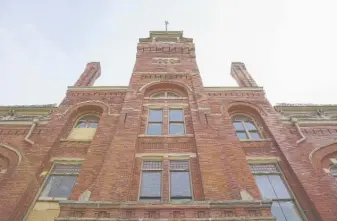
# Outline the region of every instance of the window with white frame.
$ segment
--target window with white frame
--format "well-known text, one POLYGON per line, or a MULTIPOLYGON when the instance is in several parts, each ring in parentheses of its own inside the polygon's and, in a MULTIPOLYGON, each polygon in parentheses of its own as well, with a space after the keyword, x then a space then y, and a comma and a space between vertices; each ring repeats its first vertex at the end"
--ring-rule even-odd
POLYGON ((163 92, 158 92, 151 95, 151 98, 176 98, 181 96, 173 92, 167 91, 161 91, 163 92))
POLYGON ((301 215, 300 215, 293 196, 289 190, 281 172, 277 164, 251 164, 250 169, 254 176, 258 187, 263 199, 273 200, 272 207, 272 212, 273 216, 275 216, 277 221, 302 221, 301 215))
POLYGON ((184 115, 183 109, 169 109, 169 134, 172 135, 181 135, 185 134, 184 115))
POLYGON ((234 129, 235 127, 236 134, 239 140, 261 140, 261 136, 258 129, 255 124, 253 120, 251 118, 244 115, 236 115, 232 118, 234 129))
POLYGON ((72 190, 76 182, 77 178, 79 174, 81 165, 61 164, 55 164, 53 168, 48 177, 43 190, 40 197, 53 198, 58 198, 67 199, 71 196, 72 190))
POLYGON ((147 134, 150 135, 162 135, 163 123, 163 110, 161 109, 151 109, 150 108, 148 117, 147 134))
POLYGON ((95 115, 86 115, 82 117, 77 121, 77 122, 75 126, 75 128, 97 128, 99 120, 99 117, 95 115))
POLYGON ((162 186, 161 188, 162 172, 162 162, 160 161, 143 161, 141 182, 140 195, 139 200, 142 201, 161 201, 161 192, 162 186))
POLYGON ((189 161, 185 160, 186 161, 178 160, 173 160, 171 161, 170 162, 170 200, 173 201, 188 201, 192 200, 191 184, 190 177, 189 165, 189 161))

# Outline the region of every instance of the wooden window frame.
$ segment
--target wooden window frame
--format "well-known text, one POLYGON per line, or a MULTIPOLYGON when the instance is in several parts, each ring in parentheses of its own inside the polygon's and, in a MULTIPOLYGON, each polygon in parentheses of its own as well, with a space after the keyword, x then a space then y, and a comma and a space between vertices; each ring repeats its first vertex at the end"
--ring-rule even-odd
MULTIPOLYGON (((289 194, 290 198, 280 199, 269 199, 273 202, 292 202, 295 206, 299 215, 302 220, 303 221, 307 221, 306 217, 294 194, 287 181, 282 170, 277 162, 264 162, 266 163, 258 162, 260 163, 255 162, 251 162, 250 164, 249 162, 249 166, 264 165, 272 165, 276 168, 277 172, 254 172, 250 167, 250 170, 254 177, 256 176, 271 175, 276 175, 280 176, 281 179, 289 194)), ((261 197, 262 197, 262 193, 260 192, 261 197)))
POLYGON ((169 99, 179 98, 181 97, 178 93, 170 91, 159 91, 157 92, 153 92, 155 93, 151 94, 150 98, 155 99, 165 99, 170 98, 169 99), (152 97, 155 96, 157 94, 161 94, 159 93, 164 93, 164 96, 162 97, 152 97), (168 93, 171 93, 176 95, 176 97, 172 96, 174 97, 169 96, 171 97, 168 96, 168 93))
MULTIPOLYGON (((66 197, 53 197, 45 196, 43 195, 46 187, 48 184, 49 179, 53 176, 75 176, 77 181, 78 175, 79 177, 82 162, 63 162, 54 162, 45 179, 40 190, 38 195, 39 195, 38 199, 39 201, 44 200, 50 200, 54 201, 65 200, 69 199, 66 197), (79 171, 77 172, 55 172, 55 168, 58 166, 79 166, 79 171)), ((76 180, 72 188, 73 189, 76 184, 76 180)))
POLYGON ((169 166, 168 170, 169 170, 168 176, 169 188, 169 201, 181 200, 192 201, 194 200, 193 193, 192 177, 191 170, 190 160, 188 159, 173 159, 169 160, 169 166), (173 172, 188 172, 189 178, 190 194, 190 198, 189 196, 177 197, 172 197, 171 194, 171 173, 173 172), (171 163, 172 161, 181 162, 187 162, 188 166, 188 168, 186 169, 172 169, 171 167, 171 163))
POLYGON ((232 124, 234 128, 236 135, 239 141, 258 141, 263 140, 263 137, 259 127, 258 127, 254 118, 246 114, 240 113, 236 113, 231 117, 232 119, 232 124), (245 130, 237 130, 233 124, 237 122, 241 123, 244 129, 245 130), (238 132, 243 132, 247 135, 248 139, 240 139, 237 135, 238 132), (250 122, 251 123, 255 126, 256 130, 249 130, 246 126, 246 122, 250 122), (235 120, 235 117, 237 117, 240 116, 248 118, 250 120, 244 121, 246 120, 235 120), (252 139, 251 133, 256 133, 259 135, 259 139, 252 139))
POLYGON ((161 202, 163 199, 163 161, 160 159, 143 159, 141 163, 140 183, 139 188, 138 201, 142 201, 146 202, 149 200, 153 200, 153 202, 161 202), (141 194, 143 183, 143 173, 146 172, 159 172, 160 174, 160 195, 159 197, 143 196, 141 194), (159 169, 153 168, 155 169, 144 169, 144 163, 147 162, 160 162, 161 164, 161 168, 159 169))
POLYGON ((147 121, 146 128, 146 135, 153 136, 162 136, 164 133, 164 109, 162 108, 149 108, 148 111, 147 121), (159 111, 159 109, 162 113, 162 117, 161 121, 150 121, 150 114, 152 110, 156 110, 159 111), (152 124, 150 123, 155 124, 160 124, 161 126, 161 133, 159 134, 149 134, 148 128, 149 130, 149 124, 152 124))
POLYGON ((184 108, 182 107, 172 107, 170 108, 169 106, 168 111, 168 135, 173 136, 182 136, 186 135, 186 130, 185 117, 184 108), (182 120, 180 121, 171 121, 170 116, 170 111, 172 110, 181 110, 182 112, 182 120), (171 134, 170 129, 170 125, 173 124, 182 124, 183 126, 183 134, 171 134))

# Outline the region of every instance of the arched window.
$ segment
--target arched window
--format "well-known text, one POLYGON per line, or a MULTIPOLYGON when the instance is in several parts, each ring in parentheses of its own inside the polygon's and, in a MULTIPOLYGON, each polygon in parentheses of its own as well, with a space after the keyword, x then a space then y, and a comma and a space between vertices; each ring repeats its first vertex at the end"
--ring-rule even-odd
POLYGON ((333 166, 332 168, 331 166, 330 172, 333 177, 337 180, 337 166, 333 166))
POLYGON ((9 167, 9 160, 3 156, 1 154, 0 156, 0 174, 3 173, 5 173, 9 167))
POLYGON ((237 136, 239 140, 261 140, 261 137, 259 131, 256 126, 253 120, 250 118, 244 115, 235 115, 233 118, 233 125, 235 129, 236 133, 237 136))
POLYGON ((151 95, 151 98, 175 98, 180 97, 179 95, 173 92, 167 91, 160 91, 162 92, 158 92, 151 95))
POLYGON ((75 127, 78 128, 97 128, 99 120, 99 117, 95 115, 86 115, 84 116, 78 120, 75 127))
POLYGON ((68 137, 68 139, 73 140, 92 140, 96 132, 97 126, 98 128, 99 117, 93 114, 89 114, 83 116, 78 119, 68 137))

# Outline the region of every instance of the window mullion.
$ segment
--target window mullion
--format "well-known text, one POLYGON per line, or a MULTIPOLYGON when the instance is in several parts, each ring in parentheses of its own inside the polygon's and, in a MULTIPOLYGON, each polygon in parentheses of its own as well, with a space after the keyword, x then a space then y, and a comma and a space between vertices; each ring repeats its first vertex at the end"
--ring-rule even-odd
POLYGON ((247 135, 249 140, 251 140, 251 136, 248 129, 246 128, 245 121, 241 121, 242 124, 245 130, 245 132, 247 135))
POLYGON ((276 200, 274 199, 271 201, 275 202, 275 200, 278 204, 281 210, 283 215, 286 220, 287 221, 289 220, 287 219, 284 211, 283 210, 282 206, 280 205, 278 196, 270 179, 269 175, 268 173, 267 177, 271 187, 272 187, 274 193, 276 197, 276 200))

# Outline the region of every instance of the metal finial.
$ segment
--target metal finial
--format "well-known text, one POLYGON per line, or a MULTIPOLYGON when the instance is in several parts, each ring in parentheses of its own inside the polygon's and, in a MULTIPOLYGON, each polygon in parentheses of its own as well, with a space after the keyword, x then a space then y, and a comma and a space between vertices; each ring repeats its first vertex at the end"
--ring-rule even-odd
POLYGON ((165 26, 166 32, 168 27, 169 22, 167 21, 165 21, 165 26))

